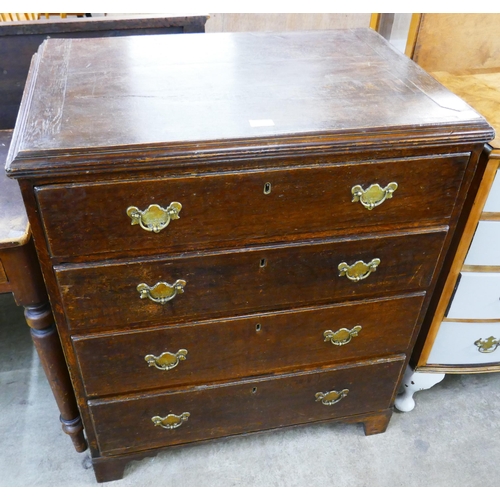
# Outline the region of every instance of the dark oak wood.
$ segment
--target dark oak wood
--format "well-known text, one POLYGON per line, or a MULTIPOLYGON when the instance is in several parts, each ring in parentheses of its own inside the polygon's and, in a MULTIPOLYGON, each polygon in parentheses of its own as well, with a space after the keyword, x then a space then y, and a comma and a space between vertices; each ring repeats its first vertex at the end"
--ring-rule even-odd
POLYGON ((424 297, 422 293, 404 297, 386 298, 382 300, 345 303, 325 307, 264 314, 240 318, 176 325, 148 331, 133 331, 120 334, 72 337, 86 391, 88 396, 102 396, 133 391, 175 386, 180 384, 191 385, 246 377, 266 373, 277 373, 299 368, 390 355, 393 351, 404 352, 409 346, 424 297), (167 372, 148 365, 144 358, 149 354, 158 356, 164 352, 176 353, 181 349, 187 350, 186 360, 167 372), (343 328, 352 329, 359 324, 363 329, 345 345, 337 345, 325 340, 324 332, 330 330, 335 332, 343 328))
POLYGON ((338 418, 349 415, 361 414, 390 406, 393 394, 392 380, 399 377, 405 358, 401 356, 390 359, 378 359, 365 364, 340 366, 330 369, 296 373, 218 385, 198 387, 166 393, 120 399, 99 399, 90 401, 90 408, 94 421, 102 454, 107 456, 189 442, 272 428, 338 418), (151 420, 154 416, 166 417, 170 412, 179 415, 188 411, 191 416, 174 432, 153 424, 151 420), (316 394, 348 390, 347 395, 335 404, 324 405, 316 394))
POLYGON ((280 241, 288 237, 307 239, 320 233, 323 237, 357 232, 360 225, 372 231, 382 224, 397 226, 419 220, 419 225, 448 223, 469 155, 460 155, 373 162, 350 165, 297 167, 293 169, 267 168, 264 172, 145 180, 130 182, 75 185, 45 186, 36 190, 52 255, 64 258, 103 252, 123 253, 126 249, 160 251, 182 251, 239 244, 280 241), (159 233, 145 231, 138 225, 132 226, 126 211, 130 205, 144 210, 153 202, 165 208, 173 201, 181 203, 180 219, 173 221, 159 233), (370 212, 359 203, 353 203, 352 189, 356 184, 366 188, 376 183, 384 187, 395 181, 399 183, 392 199, 370 212), (112 199, 105 216, 101 216, 103 208, 112 199), (69 205, 74 214, 71 218, 66 217, 69 205), (270 183, 270 193, 265 193, 266 183, 270 183))
POLYGON ((9 176, 18 177, 73 382, 98 481, 121 478, 126 464, 168 446, 314 422, 362 422, 368 435, 386 431, 402 374, 417 337, 469 189, 483 167, 477 158, 493 132, 485 120, 369 29, 311 33, 191 35, 160 37, 46 41, 34 58, 8 161, 9 176), (182 202, 181 218, 156 235, 130 225, 126 208, 182 202), (354 185, 399 183, 393 197, 371 211, 351 201, 354 185), (139 296, 137 284, 186 280, 184 292, 162 306, 139 296), (376 272, 356 283, 339 274, 338 264, 376 259, 381 260, 376 272), (167 372, 146 365, 145 355, 187 349, 186 359, 167 372), (345 346, 325 343, 324 330, 337 328, 332 322, 341 322, 338 328, 362 325, 361 333, 345 346), (155 427, 151 417, 191 413, 178 429, 155 427), (349 388, 349 394, 331 407, 315 401, 316 393, 349 388), (269 181, 271 193, 262 192, 269 181))
MULTIPOLYGON (((131 462, 145 459, 145 458, 157 456, 159 450, 152 451, 133 453, 116 456, 105 456, 94 458, 92 460, 97 482, 105 482, 118 480, 122 479, 127 465, 131 462)), ((326 423, 363 424, 366 436, 380 433, 385 431, 392 415, 392 410, 389 409, 360 415, 338 418, 332 421, 326 423)), ((203 440, 198 442, 190 443, 190 447, 205 443, 203 440)), ((325 425, 325 421, 320 421, 316 422, 310 422, 310 424, 320 424, 325 425)), ((253 434, 269 432, 265 430, 263 431, 255 431, 253 434)), ((232 439, 235 437, 225 437, 220 439, 232 439)), ((290 428, 295 426, 286 426, 290 428)))
POLYGON ((62 38, 66 39, 84 38, 171 34, 180 33, 199 33, 204 32, 207 15, 175 16, 167 16, 150 15, 146 17, 96 17, 38 20, 40 21, 1 23, 0 28, 0 65, 4 71, 0 71, 0 129, 9 129, 14 127, 21 100, 25 82, 27 77, 31 59, 42 42, 47 39, 62 38))
MULTIPOLYGON (((492 135, 480 116, 461 100, 450 93, 411 61, 404 59, 373 31, 355 29, 318 32, 269 34, 227 33, 142 37, 133 42, 137 52, 122 50, 132 39, 112 38, 93 40, 47 40, 41 48, 34 64, 37 69, 29 112, 24 122, 24 131, 14 150, 18 160, 9 166, 18 175, 35 173, 37 167, 24 160, 45 155, 52 157, 49 166, 44 162, 44 177, 60 167, 57 160, 70 152, 85 156, 96 152, 140 154, 142 158, 152 148, 167 154, 198 153, 215 148, 228 155, 254 147, 253 155, 275 143, 283 149, 301 140, 304 148, 311 149, 316 141, 324 141, 322 148, 351 136, 351 149, 367 136, 362 131, 383 134, 396 129, 408 140, 428 139, 452 127, 455 133, 447 142, 487 139, 492 135), (274 126, 252 126, 251 120, 272 120, 274 126), (90 120, 82 120, 80 112, 83 103, 90 120), (108 127, 111 115, 120 123, 119 127, 108 127), (367 94, 370 104, 358 97, 367 94), (78 135, 72 129, 78 122, 78 135), (418 126, 414 119, 418 108, 418 126)), ((104 154, 96 163, 107 162, 104 154)))
POLYGON ((382 290, 386 293, 422 290, 428 286, 447 231, 441 230, 428 233, 401 233, 372 238, 355 238, 332 242, 324 241, 272 248, 266 247, 229 253, 117 263, 107 262, 103 265, 79 267, 60 266, 55 271, 68 327, 73 330, 81 329, 106 331, 133 326, 168 324, 261 311, 278 310, 287 308, 378 296, 382 290), (177 280, 185 280, 184 292, 165 304, 156 303, 148 299, 141 299, 136 287, 143 282, 151 287, 160 282, 172 284, 177 280), (368 264, 375 258, 380 259, 380 264, 372 274, 357 283, 340 274, 338 267, 343 262, 351 265, 360 260, 368 264))
POLYGON ((391 409, 388 409, 366 417, 363 421, 363 424, 366 436, 368 436, 385 432, 389 424, 392 413, 391 409))

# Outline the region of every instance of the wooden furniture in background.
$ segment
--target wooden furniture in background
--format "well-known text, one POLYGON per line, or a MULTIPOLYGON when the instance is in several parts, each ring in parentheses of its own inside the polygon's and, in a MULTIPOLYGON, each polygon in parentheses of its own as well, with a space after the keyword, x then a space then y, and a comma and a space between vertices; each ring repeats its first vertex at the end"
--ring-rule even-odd
POLYGON ((0 131, 0 203, 0 293, 11 292, 17 304, 24 307, 26 321, 30 329, 31 335, 45 373, 49 382, 61 415, 60 418, 63 430, 71 437, 76 450, 81 452, 87 449, 81 420, 60 342, 58 336, 37 257, 31 236, 27 217, 18 184, 6 176, 4 166, 13 131, 0 131))
POLYGON ((414 392, 431 387, 443 379, 445 373, 477 373, 500 370, 500 335, 497 330, 500 325, 500 304, 499 300, 500 270, 500 177, 498 170, 500 162, 500 34, 499 30, 500 14, 414 14, 412 21, 406 53, 444 85, 465 100, 487 119, 496 131, 496 137, 485 150, 483 161, 487 164, 476 197, 470 202, 472 209, 463 220, 464 232, 453 244, 453 258, 449 260, 435 294, 436 310, 424 321, 424 335, 418 344, 404 378, 404 392, 396 399, 396 407, 405 412, 414 408, 414 392))
POLYGON ((45 14, 37 13, 0 13, 0 21, 4 22, 23 21, 28 21, 39 20, 43 16, 47 19, 56 16, 65 19, 69 16, 83 17, 86 15, 83 13, 43 13, 45 14))
POLYGON ((60 411, 64 431, 70 435, 77 451, 84 451, 86 447, 81 421, 66 364, 56 330, 35 251, 27 218, 18 183, 6 177, 4 168, 6 155, 17 115, 31 59, 45 38, 102 37, 117 36, 125 34, 143 35, 165 33, 202 32, 207 16, 176 16, 168 18, 156 16, 154 17, 127 19, 116 17, 107 19, 89 18, 77 21, 73 20, 13 22, 0 25, 0 222, 0 292, 12 292, 17 304, 23 306, 32 337, 60 411))
POLYGON ((369 27, 371 17, 370 13, 355 13, 349 14, 333 13, 215 13, 211 15, 206 24, 206 33, 223 32, 272 32, 314 30, 345 29, 369 27))
POLYGON ((8 160, 8 173, 19 180, 89 443, 98 482, 121 478, 126 464, 167 447, 221 437, 316 422, 363 422, 367 435, 386 431, 394 399, 485 143, 492 138, 492 130, 483 119, 370 29, 271 34, 239 33, 113 39, 47 40, 35 57, 8 160))
POLYGON ((12 129, 14 126, 30 64, 31 58, 43 41, 48 38, 72 38, 111 37, 129 35, 142 35, 188 33, 199 33, 204 32, 204 28, 208 15, 172 16, 153 15, 141 17, 104 17, 53 19, 34 21, 4 23, 0 24, 0 129, 12 129))

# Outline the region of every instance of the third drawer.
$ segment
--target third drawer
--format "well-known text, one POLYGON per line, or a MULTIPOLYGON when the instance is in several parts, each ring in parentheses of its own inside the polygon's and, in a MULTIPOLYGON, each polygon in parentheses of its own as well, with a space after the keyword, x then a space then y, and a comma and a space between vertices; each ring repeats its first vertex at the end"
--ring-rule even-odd
POLYGON ((73 341, 86 391, 89 396, 103 396, 147 389, 206 383, 279 372, 290 369, 406 352, 412 338, 425 294, 421 294, 283 312, 174 326, 145 331, 126 332, 118 334, 76 337, 73 341))

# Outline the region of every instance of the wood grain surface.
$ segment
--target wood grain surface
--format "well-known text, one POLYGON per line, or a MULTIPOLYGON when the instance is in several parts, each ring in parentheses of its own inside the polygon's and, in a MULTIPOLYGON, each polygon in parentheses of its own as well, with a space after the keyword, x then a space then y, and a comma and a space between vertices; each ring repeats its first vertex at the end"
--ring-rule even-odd
POLYGON ((378 226, 400 227, 418 221, 419 226, 448 223, 469 155, 411 158, 352 164, 298 166, 292 169, 270 168, 257 172, 166 178, 143 178, 138 181, 44 186, 36 191, 52 256, 63 258, 101 254, 122 254, 142 252, 175 252, 214 247, 222 248, 299 238, 306 239, 373 230, 378 226), (174 220, 159 233, 145 231, 138 225, 132 226, 126 211, 130 205, 145 211, 152 203, 166 208, 174 201, 182 204, 180 219, 174 220), (398 186, 392 197, 373 210, 368 210, 359 202, 353 203, 352 187, 359 185, 365 190, 377 183, 383 188, 395 181, 398 186), (270 183, 270 191, 267 195, 263 188, 270 183), (71 206, 71 217, 67 216, 71 206))
POLYGON ((166 387, 184 386, 283 372, 288 370, 390 355, 394 352, 405 352, 411 341, 424 296, 420 293, 408 296, 295 310, 279 313, 258 314, 247 317, 176 325, 152 330, 128 332, 110 335, 99 334, 94 336, 84 335, 72 338, 87 393, 90 397, 103 396, 166 387), (163 371, 148 365, 144 358, 149 354, 157 356, 166 351, 175 354, 180 348, 189 351, 184 361, 171 370, 163 371), (351 329, 359 325, 362 330, 345 345, 335 345, 324 337, 325 331, 337 331, 343 328, 351 329))
POLYGON ((400 375, 404 360, 400 357, 380 359, 366 364, 346 365, 334 368, 289 374, 280 377, 264 378, 207 387, 196 387, 190 390, 173 391, 165 394, 150 394, 118 400, 94 400, 89 404, 97 432, 100 450, 104 456, 208 439, 283 426, 338 418, 373 411, 390 405, 395 391, 391 382, 400 375), (177 429, 167 430, 153 424, 151 420, 153 416, 165 417, 169 412, 179 415, 184 412, 190 412, 190 418, 177 429), (350 393, 335 405, 327 406, 316 400, 315 395, 319 392, 340 391, 346 389, 350 393))
POLYGON ((427 233, 400 233, 389 235, 285 246, 182 257, 174 259, 169 257, 116 263, 109 261, 90 266, 57 266, 56 276, 69 329, 98 329, 102 331, 133 326, 168 324, 261 311, 269 311, 349 299, 368 297, 382 293, 424 290, 429 284, 446 235, 445 228, 427 233), (186 281, 185 291, 163 305, 140 297, 136 287, 142 283, 152 286, 159 282, 174 283, 178 278, 186 281), (358 282, 351 281, 345 276, 340 276, 338 267, 343 261, 352 266, 359 259, 368 264, 374 257, 382 260, 377 270, 365 279, 358 282))
MULTIPOLYGON (((16 138, 10 160, 19 159, 8 167, 13 175, 37 171, 37 158, 66 155, 71 151, 84 157, 97 153, 147 151, 151 148, 161 148, 163 153, 200 152, 207 148, 220 149, 227 154, 252 146, 265 151, 268 142, 278 139, 282 146, 296 142, 298 137, 332 137, 327 143, 356 131, 385 133, 399 129, 407 138, 432 137, 438 126, 449 131, 449 140, 460 141, 462 125, 467 124, 467 133, 490 138, 491 133, 483 119, 464 102, 445 89, 414 63, 395 51, 382 37, 369 29, 274 33, 226 33, 69 40, 47 40, 39 50, 35 64, 39 69, 30 85, 31 105, 21 110, 25 124, 22 137, 16 138)), ((57 171, 58 162, 44 162, 45 172, 57 171)))

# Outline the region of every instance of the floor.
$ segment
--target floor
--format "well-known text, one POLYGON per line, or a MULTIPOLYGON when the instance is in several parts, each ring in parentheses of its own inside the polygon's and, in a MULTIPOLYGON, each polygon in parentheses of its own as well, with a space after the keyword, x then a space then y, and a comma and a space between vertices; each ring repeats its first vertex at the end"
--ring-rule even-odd
POLYGON ((31 342, 21 308, 16 307, 11 295, 3 294, 0 300, 0 486, 67 486, 71 487, 184 486, 321 486, 325 487, 354 486, 500 486, 498 467, 500 460, 500 373, 460 376, 446 376, 445 380, 430 390, 416 393, 416 409, 408 413, 395 412, 386 433, 365 438, 361 425, 321 424, 229 439, 162 452, 155 457, 128 464, 123 480, 102 484, 96 483, 87 453, 76 454, 69 438, 61 431, 57 408, 31 342))

